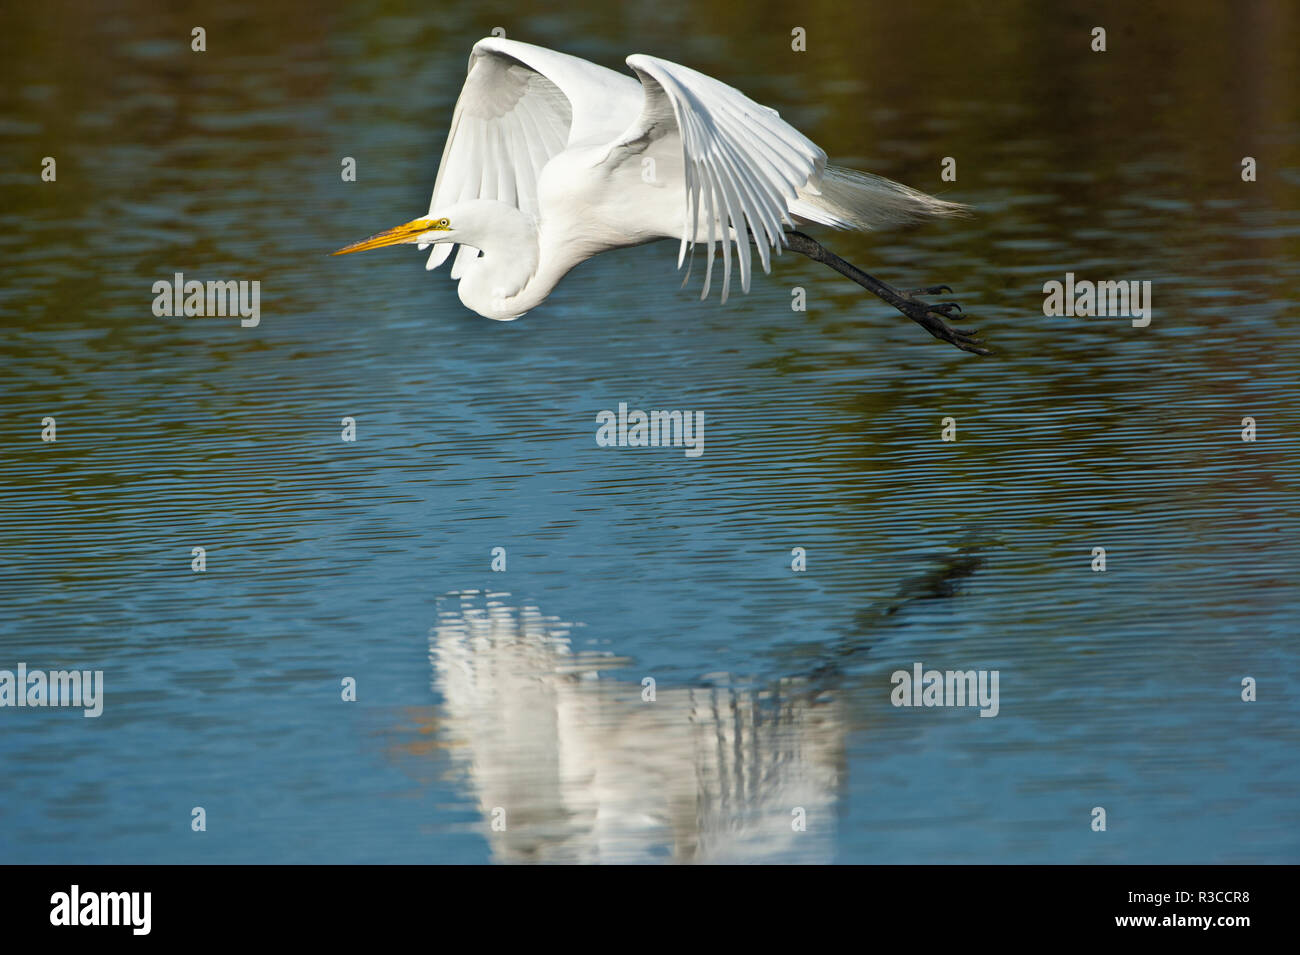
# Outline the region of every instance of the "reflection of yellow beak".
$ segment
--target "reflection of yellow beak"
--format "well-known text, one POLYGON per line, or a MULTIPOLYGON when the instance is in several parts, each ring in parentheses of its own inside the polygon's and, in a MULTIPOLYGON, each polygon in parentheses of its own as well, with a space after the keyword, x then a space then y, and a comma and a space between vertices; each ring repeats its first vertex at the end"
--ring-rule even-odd
POLYGON ((369 238, 342 248, 330 254, 339 255, 368 250, 403 243, 415 243, 420 235, 430 231, 438 231, 433 229, 433 220, 426 218, 420 218, 381 232, 369 238))

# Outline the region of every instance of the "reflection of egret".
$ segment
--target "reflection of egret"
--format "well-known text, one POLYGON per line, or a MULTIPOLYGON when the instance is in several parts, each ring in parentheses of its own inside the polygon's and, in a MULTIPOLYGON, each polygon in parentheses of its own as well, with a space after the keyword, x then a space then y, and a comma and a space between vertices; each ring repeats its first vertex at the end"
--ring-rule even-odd
POLYGON ((511 321, 542 303, 572 267, 601 252, 667 238, 680 240, 679 266, 695 243, 708 243, 708 259, 702 298, 709 292, 718 243, 723 257, 722 300, 730 288, 733 242, 743 290, 749 291, 753 251, 769 272, 771 251, 787 247, 825 264, 862 285, 938 337, 968 352, 987 353, 973 334, 945 323, 960 307, 951 302, 931 304, 915 296, 949 291, 944 285, 904 293, 847 263, 793 227, 804 222, 860 231, 912 220, 960 214, 965 209, 885 179, 827 165, 825 152, 770 110, 716 79, 671 62, 642 54, 626 58, 637 79, 565 54, 506 39, 488 38, 475 44, 436 180, 428 214, 337 251, 336 255, 402 243, 434 245, 426 267, 436 268, 460 245, 452 270, 462 303, 487 318, 511 321))
POLYGON ((530 608, 513 609, 496 600, 468 594, 448 600, 430 641, 437 689, 445 699, 440 733, 477 799, 498 861, 632 862, 637 861, 830 861, 833 849, 835 802, 842 775, 843 730, 834 701, 818 702, 791 682, 752 690, 718 685, 695 689, 659 688, 655 702, 644 702, 642 685, 599 677, 600 668, 627 662, 574 653, 563 626, 530 608), (495 832, 489 824, 496 810, 504 810, 506 829, 495 832), (791 826, 798 808, 806 815, 806 832, 791 826))

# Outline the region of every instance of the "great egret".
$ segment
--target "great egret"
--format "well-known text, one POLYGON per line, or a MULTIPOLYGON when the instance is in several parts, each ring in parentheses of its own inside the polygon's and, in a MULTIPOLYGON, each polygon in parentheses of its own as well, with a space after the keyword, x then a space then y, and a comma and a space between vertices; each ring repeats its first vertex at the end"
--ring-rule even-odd
POLYGON ((697 243, 708 243, 708 262, 701 298, 708 297, 718 242, 723 258, 722 302, 730 289, 733 242, 743 291, 749 290, 753 244, 765 273, 770 271, 770 252, 786 247, 825 264, 862 285, 937 337, 971 353, 989 354, 974 332, 951 327, 945 320, 961 309, 955 302, 929 303, 916 296, 952 291, 945 285, 905 292, 889 286, 828 251, 794 226, 807 222, 860 231, 917 219, 961 215, 966 209, 883 178, 830 166, 825 152, 770 110, 716 79, 660 58, 637 54, 626 59, 637 79, 559 52, 504 38, 486 38, 474 45, 426 215, 336 251, 336 255, 403 243, 433 246, 425 268, 437 268, 460 246, 451 270, 461 301, 483 317, 513 321, 541 303, 572 267, 601 252, 663 239, 679 239, 678 268, 697 243))
MULTIPOLYGON (((512 605, 510 594, 462 591, 440 601, 436 626, 429 633, 429 655, 441 704, 427 715, 415 715, 412 756, 435 756, 478 807, 485 822, 508 806, 509 827, 483 826, 495 862, 829 862, 834 854, 838 802, 846 782, 844 765, 849 716, 840 695, 804 678, 734 679, 715 670, 696 684, 658 685, 654 705, 645 705, 641 682, 617 678, 632 662, 574 647, 569 626, 528 604, 512 605), (791 806, 805 807, 808 830, 792 831, 791 806), (429 740, 440 740, 431 754, 429 740)), ((403 711, 404 731, 412 717, 403 711)))

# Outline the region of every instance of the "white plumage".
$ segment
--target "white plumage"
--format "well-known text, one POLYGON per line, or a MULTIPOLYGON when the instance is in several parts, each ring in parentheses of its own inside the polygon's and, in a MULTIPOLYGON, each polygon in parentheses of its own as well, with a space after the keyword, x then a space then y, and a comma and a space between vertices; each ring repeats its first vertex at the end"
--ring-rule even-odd
POLYGON ((964 208, 879 177, 828 166, 826 153, 772 110, 723 82, 667 60, 636 53, 626 60, 635 78, 566 54, 503 38, 487 38, 474 45, 426 216, 339 251, 354 251, 407 241, 433 247, 425 268, 437 268, 460 246, 451 270, 465 304, 489 318, 512 320, 540 303, 573 266, 600 252, 661 239, 679 241, 679 268, 698 244, 706 245, 708 262, 701 297, 709 295, 718 246, 722 255, 722 301, 730 292, 733 246, 742 289, 749 291, 755 249, 763 271, 770 271, 772 253, 786 245, 786 230, 806 221, 858 231, 912 219, 961 213, 964 208))

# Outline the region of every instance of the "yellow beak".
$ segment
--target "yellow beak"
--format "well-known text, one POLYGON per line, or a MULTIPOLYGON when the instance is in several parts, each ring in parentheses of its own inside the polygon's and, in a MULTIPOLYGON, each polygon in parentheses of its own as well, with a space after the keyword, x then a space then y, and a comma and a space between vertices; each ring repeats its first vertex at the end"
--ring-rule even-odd
POLYGON ((330 254, 340 255, 404 243, 415 243, 420 235, 433 230, 433 220, 426 218, 420 218, 384 231, 359 242, 344 247, 330 254))

